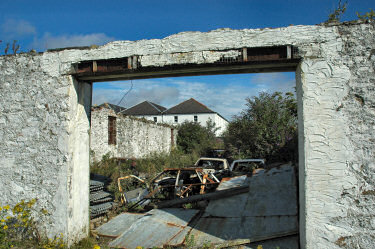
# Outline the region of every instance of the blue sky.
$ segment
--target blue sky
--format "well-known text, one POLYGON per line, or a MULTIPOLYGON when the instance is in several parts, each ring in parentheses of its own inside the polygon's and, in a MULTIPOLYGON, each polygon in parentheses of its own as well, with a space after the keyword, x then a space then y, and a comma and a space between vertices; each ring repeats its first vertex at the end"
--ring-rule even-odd
MULTIPOLYGON (((162 38, 182 31, 208 31, 220 28, 242 29, 247 28, 281 27, 291 25, 311 25, 324 22, 337 5, 338 0, 208 0, 188 0, 184 1, 174 0, 149 0, 145 1, 133 0, 100 1, 94 0, 87 1, 23 0, 1 0, 0 8, 0 54, 4 54, 5 45, 17 39, 21 51, 28 51, 32 49, 39 51, 51 48, 75 46, 100 45, 115 40, 133 40, 162 38)), ((120 105, 130 106, 146 99, 168 107, 178 103, 192 96, 229 119, 244 107, 245 98, 256 94, 262 90, 271 92, 277 90, 290 91, 294 85, 294 73, 276 73, 271 74, 232 75, 189 77, 133 81, 133 88, 120 105)), ((104 101, 117 104, 123 93, 130 88, 130 82, 98 83, 94 85, 94 103, 98 104, 104 101)), ((356 19, 356 11, 363 13, 375 8, 374 0, 348 0, 348 8, 341 20, 351 20, 356 19)))

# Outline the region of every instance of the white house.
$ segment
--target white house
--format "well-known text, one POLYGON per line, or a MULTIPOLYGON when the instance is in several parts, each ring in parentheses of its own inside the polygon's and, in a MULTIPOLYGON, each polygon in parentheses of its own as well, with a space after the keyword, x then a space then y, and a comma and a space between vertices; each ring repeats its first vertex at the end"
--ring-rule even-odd
POLYGON ((144 102, 138 104, 132 107, 122 111, 120 112, 126 115, 134 116, 140 118, 145 118, 145 119, 159 123, 163 123, 162 120, 162 113, 168 109, 152 102, 148 101, 144 101, 144 102))
POLYGON ((180 124, 186 121, 197 122, 204 126, 206 125, 209 120, 215 123, 218 129, 216 132, 216 136, 221 136, 225 130, 228 124, 228 121, 218 113, 213 111, 203 104, 192 98, 168 109, 154 103, 147 101, 145 101, 126 110, 123 113, 127 115, 132 115, 140 118, 144 118, 152 121, 160 123, 175 124, 180 124))

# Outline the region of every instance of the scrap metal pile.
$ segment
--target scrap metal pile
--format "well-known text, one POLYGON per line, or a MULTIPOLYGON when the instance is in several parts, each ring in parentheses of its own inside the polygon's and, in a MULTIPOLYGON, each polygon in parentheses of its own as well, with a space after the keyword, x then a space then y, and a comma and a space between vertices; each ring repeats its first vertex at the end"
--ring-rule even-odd
POLYGON ((109 181, 109 179, 103 176, 96 175, 92 174, 90 178, 90 197, 89 195, 90 203, 90 217, 95 217, 106 213, 112 208, 114 204, 112 195, 108 192, 104 191, 106 186, 109 181))
MULTIPOLYGON (((259 169, 250 175, 245 175, 222 178, 219 185, 212 176, 203 185, 203 180, 209 177, 201 168, 175 169, 166 169, 154 182, 154 192, 162 192, 174 193, 176 198, 156 202, 155 208, 145 213, 123 213, 99 227, 95 232, 99 237, 109 237, 113 239, 108 245, 112 248, 151 248, 156 247, 161 248, 170 246, 177 247, 193 243, 192 247, 210 242, 211 248, 221 248, 243 246, 247 248, 255 248, 260 244, 265 248, 298 249, 298 215, 296 171, 294 165, 284 165, 267 170, 259 169), (183 201, 193 202, 201 199, 208 200, 208 205, 203 209, 177 208, 173 207, 183 201), (190 177, 180 184, 184 173, 189 173, 190 177), (209 193, 209 187, 217 185, 217 188, 209 193), (205 193, 200 192, 203 188, 205 193), (188 240, 194 238, 192 242, 188 240)), ((145 196, 156 196, 149 191, 145 196)), ((151 198, 143 198, 151 201, 151 198)))
POLYGON ((122 204, 127 205, 131 209, 139 205, 143 207, 147 205, 152 208, 171 207, 179 206, 186 203, 197 202, 201 200, 208 200, 227 195, 239 193, 245 189, 234 188, 228 191, 213 194, 221 181, 227 177, 232 177, 238 175, 252 174, 253 169, 249 163, 253 163, 264 164, 264 160, 260 159, 251 159, 234 161, 230 167, 226 159, 218 158, 200 158, 193 167, 183 168, 167 168, 148 183, 144 180, 134 175, 125 176, 118 179, 118 187, 121 194, 121 200, 122 204), (122 185, 125 180, 132 180, 134 186, 141 184, 145 187, 136 187, 129 191, 124 191, 122 185), (241 169, 241 171, 236 171, 236 169, 241 169))

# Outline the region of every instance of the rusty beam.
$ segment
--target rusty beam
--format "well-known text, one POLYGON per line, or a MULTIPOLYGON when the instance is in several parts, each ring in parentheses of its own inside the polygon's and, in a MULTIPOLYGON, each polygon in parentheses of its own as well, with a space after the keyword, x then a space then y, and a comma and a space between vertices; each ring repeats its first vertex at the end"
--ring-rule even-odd
POLYGON ((206 75, 229 74, 256 73, 271 72, 291 72, 295 71, 299 63, 299 59, 292 59, 287 61, 279 60, 277 62, 273 61, 269 61, 266 63, 252 63, 241 65, 230 65, 226 64, 218 65, 199 65, 195 66, 187 65, 184 67, 178 66, 180 67, 169 66, 165 67, 143 68, 138 68, 138 70, 127 70, 127 72, 111 72, 91 74, 75 74, 75 76, 78 80, 96 82, 113 81, 120 80, 143 79, 152 78, 175 77, 206 75))
POLYGON ((237 50, 240 52, 240 56, 228 58, 224 57, 215 62, 204 64, 177 64, 158 67, 144 67, 139 63, 138 56, 132 56, 121 58, 104 60, 86 61, 76 64, 74 76, 80 80, 96 82, 104 81, 152 78, 187 76, 202 75, 226 74, 247 73, 270 72, 295 71, 299 62, 298 56, 294 54, 297 50, 290 45, 284 46, 249 48, 245 47, 237 50))
POLYGON ((286 45, 288 46, 265 47, 257 48, 247 48, 246 51, 247 58, 244 58, 244 61, 262 61, 277 60, 288 59, 292 59, 292 55, 291 54, 292 50, 290 45, 286 45))
POLYGON ((196 195, 184 198, 171 200, 162 202, 155 204, 155 208, 164 208, 171 207, 183 204, 201 201, 204 200, 210 200, 219 199, 248 192, 249 190, 249 186, 240 186, 242 187, 237 187, 229 189, 218 191, 211 193, 196 195))
POLYGON ((80 63, 75 66, 76 68, 76 75, 94 75, 97 73, 105 73, 122 72, 127 69, 128 69, 128 62, 127 58, 122 58, 118 59, 100 60, 89 61, 85 61, 80 63))

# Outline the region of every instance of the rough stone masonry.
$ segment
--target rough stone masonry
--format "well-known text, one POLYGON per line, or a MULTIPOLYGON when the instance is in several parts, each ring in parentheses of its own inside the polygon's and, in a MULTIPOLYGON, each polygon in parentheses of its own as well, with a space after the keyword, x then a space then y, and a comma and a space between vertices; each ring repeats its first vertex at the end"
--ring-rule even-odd
POLYGON ((211 64, 224 57, 236 56, 241 48, 266 47, 292 45, 298 49, 301 59, 296 69, 299 128, 299 161, 300 243, 302 248, 371 248, 375 242, 375 72, 375 23, 354 22, 334 25, 294 26, 271 29, 251 29, 239 30, 221 29, 205 33, 197 32, 186 32, 170 36, 160 40, 116 41, 100 47, 87 49, 68 49, 37 54, 19 54, 0 57, 0 197, 0 203, 13 205, 22 199, 38 198, 37 209, 47 209, 50 214, 39 219, 50 237, 61 232, 70 243, 88 235, 89 146, 91 83, 79 81, 73 76, 74 64, 84 61, 131 57, 138 56, 138 67, 160 68, 171 65, 211 64))
POLYGON ((168 153, 175 147, 178 133, 177 129, 171 126, 164 124, 159 124, 151 121, 129 116, 126 116, 120 113, 116 113, 111 109, 99 106, 91 108, 91 139, 90 144, 91 156, 90 161, 97 161, 101 160, 103 155, 109 154, 113 157, 124 158, 144 158, 153 154, 168 153), (116 117, 116 144, 108 144, 108 116, 116 117))

